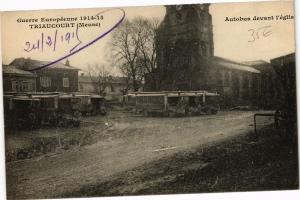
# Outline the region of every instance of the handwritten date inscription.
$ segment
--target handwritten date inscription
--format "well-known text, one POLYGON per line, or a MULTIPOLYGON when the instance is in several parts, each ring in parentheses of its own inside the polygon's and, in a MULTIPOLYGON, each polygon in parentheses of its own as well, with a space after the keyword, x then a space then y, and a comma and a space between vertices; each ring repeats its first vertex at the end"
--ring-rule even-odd
POLYGON ((41 66, 35 68, 28 71, 33 71, 42 69, 47 67, 51 67, 52 65, 65 59, 87 48, 103 38, 115 29, 122 23, 125 18, 125 11, 120 8, 114 8, 112 9, 108 9, 100 12, 95 16, 100 16, 106 13, 113 17, 114 19, 108 22, 107 26, 101 31, 97 28, 96 36, 91 36, 93 37, 88 39, 86 38, 80 38, 79 26, 74 30, 67 32, 56 29, 51 32, 46 34, 43 32, 39 35, 37 39, 32 41, 26 41, 25 44, 24 51, 28 52, 39 51, 43 52, 45 50, 49 50, 55 52, 55 50, 59 54, 57 58, 53 61, 41 66), (63 52, 61 55, 61 51, 58 51, 58 47, 60 44, 61 48, 66 47, 68 52, 63 52))
POLYGON ((51 48, 53 52, 54 50, 55 52, 58 43, 63 44, 65 43, 68 44, 72 43, 73 45, 70 50, 69 52, 72 53, 82 42, 79 37, 78 30, 78 26, 75 31, 73 31, 61 34, 56 28, 53 34, 47 34, 47 35, 42 32, 39 38, 34 42, 27 41, 25 44, 25 48, 24 51, 29 52, 33 51, 34 50, 39 50, 43 52, 44 48, 51 48))
POLYGON ((270 36, 272 33, 270 24, 269 26, 265 26, 255 29, 249 29, 248 31, 250 34, 250 40, 247 41, 249 42, 254 42, 259 39, 262 38, 264 38, 270 36))

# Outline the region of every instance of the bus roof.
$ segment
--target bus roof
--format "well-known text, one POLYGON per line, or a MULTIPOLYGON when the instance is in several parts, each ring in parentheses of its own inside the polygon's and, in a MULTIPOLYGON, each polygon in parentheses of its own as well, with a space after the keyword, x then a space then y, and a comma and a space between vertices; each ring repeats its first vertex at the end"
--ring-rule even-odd
POLYGON ((104 97, 100 95, 91 95, 91 98, 95 98, 104 99, 104 97))
POLYGON ((51 98, 58 97, 58 95, 32 95, 32 98, 51 98))
POLYGON ((13 98, 13 100, 20 101, 40 101, 40 99, 39 98, 35 98, 21 97, 15 97, 17 98, 13 98))
POLYGON ((210 96, 221 96, 217 93, 204 91, 161 91, 159 92, 132 92, 128 93, 128 96, 167 96, 171 97, 188 96, 203 96, 201 95, 210 96))
POLYGON ((66 95, 61 95, 60 94, 59 99, 72 99, 70 98, 76 99, 80 99, 80 97, 79 96, 75 96, 71 94, 70 95, 68 94, 64 94, 66 95))

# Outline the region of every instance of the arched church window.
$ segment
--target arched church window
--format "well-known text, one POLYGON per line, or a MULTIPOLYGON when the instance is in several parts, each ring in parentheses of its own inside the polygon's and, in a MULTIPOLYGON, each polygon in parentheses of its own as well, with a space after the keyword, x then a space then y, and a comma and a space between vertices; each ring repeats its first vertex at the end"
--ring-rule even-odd
POLYGON ((197 52, 199 48, 199 43, 196 39, 195 41, 190 41, 189 43, 190 45, 189 46, 191 47, 191 51, 193 52, 197 52))
POLYGON ((207 48, 205 42, 202 41, 200 47, 200 55, 203 56, 207 56, 207 48))
POLYGON ((225 86, 229 86, 230 82, 230 77, 229 72, 225 72, 224 80, 224 84, 225 86))
POLYGON ((240 96, 240 80, 239 75, 235 73, 233 77, 233 80, 234 84, 233 82, 234 87, 234 91, 235 91, 236 98, 239 98, 240 96))
POLYGON ((274 91, 273 84, 273 80, 271 76, 267 79, 269 79, 268 82, 269 82, 268 89, 270 93, 270 96, 273 97, 274 97, 274 91))
POLYGON ((244 74, 243 77, 243 85, 244 95, 243 95, 246 99, 249 95, 249 78, 247 74, 244 74))
POLYGON ((213 75, 213 72, 210 73, 212 73, 211 77, 214 77, 215 83, 216 83, 218 87, 223 85, 222 82, 223 84, 222 76, 223 78, 222 74, 223 73, 218 70, 217 69, 213 75))

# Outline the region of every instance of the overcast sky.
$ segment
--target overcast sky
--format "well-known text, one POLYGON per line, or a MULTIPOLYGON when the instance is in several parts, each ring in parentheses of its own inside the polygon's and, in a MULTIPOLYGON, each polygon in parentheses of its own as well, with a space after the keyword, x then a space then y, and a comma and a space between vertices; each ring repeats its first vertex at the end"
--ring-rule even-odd
MULTIPOLYGON (((210 10, 213 20, 214 43, 215 55, 233 60, 239 61, 264 60, 268 61, 272 58, 290 53, 295 51, 294 20, 246 21, 225 22, 226 17, 248 17, 252 18, 255 16, 264 17, 280 15, 294 15, 293 2, 269 2, 257 3, 233 3, 211 4, 210 10), (252 30, 259 30, 259 38, 252 42, 251 34, 252 30), (270 27, 266 30, 268 36, 264 37, 262 34, 264 26, 270 27)), ((8 65, 14 58, 21 57, 29 57, 33 59, 52 61, 66 55, 72 45, 76 44, 76 39, 70 39, 69 43, 65 40, 58 40, 55 52, 50 48, 44 48, 43 52, 39 49, 26 52, 26 42, 35 43, 41 38, 42 34, 46 37, 49 34, 52 38, 55 33, 55 29, 30 29, 27 23, 16 23, 18 18, 26 19, 43 17, 47 18, 64 16, 69 17, 89 15, 95 15, 103 9, 78 9, 76 10, 71 10, 12 12, 6 13, 2 17, 2 33, 3 63, 8 65)), ((106 63, 109 47, 110 35, 108 35, 87 48, 68 58, 73 66, 77 67, 84 70, 90 65, 106 63)), ((116 10, 105 14, 100 29, 99 27, 79 29, 80 40, 85 44, 98 36, 105 31, 120 19, 122 13, 116 10)), ((124 8, 126 14, 126 18, 131 19, 140 16, 151 18, 156 17, 163 20, 165 13, 165 8, 162 6, 146 7, 130 7, 124 8)), ((58 29, 57 36, 60 38, 68 33, 72 34, 75 30, 73 27, 68 29, 58 29)), ((113 66, 109 66, 113 72, 117 73, 118 70, 113 66)))

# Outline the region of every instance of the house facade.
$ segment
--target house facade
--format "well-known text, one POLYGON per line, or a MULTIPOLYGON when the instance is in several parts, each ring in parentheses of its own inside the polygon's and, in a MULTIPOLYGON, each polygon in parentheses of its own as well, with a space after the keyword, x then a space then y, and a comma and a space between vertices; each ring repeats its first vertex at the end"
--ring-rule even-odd
POLYGON ((67 60, 65 64, 61 63, 56 63, 47 67, 37 70, 29 71, 45 65, 50 62, 43 61, 33 60, 29 58, 25 59, 26 58, 16 58, 10 65, 16 66, 19 69, 34 74, 36 77, 36 92, 78 92, 78 71, 80 70, 70 65, 70 64, 67 60))
MULTIPOLYGON (((126 78, 124 77, 118 77, 110 76, 109 79, 107 86, 105 88, 104 94, 106 99, 108 100, 112 100, 121 101, 128 84, 127 85, 126 78)), ((78 80, 79 88, 79 92, 86 93, 98 93, 97 91, 97 87, 95 81, 94 83, 92 79, 90 76, 86 76, 82 74, 82 75, 79 76, 79 82, 78 80)))
POLYGON ((93 83, 91 78, 89 77, 91 76, 87 76, 83 74, 81 74, 78 78, 78 84, 79 92, 84 93, 97 93, 95 86, 93 83))
POLYGON ((33 73, 25 71, 19 69, 15 66, 8 65, 4 65, 2 66, 3 80, 3 88, 4 92, 35 92, 36 90, 36 75, 33 73))

